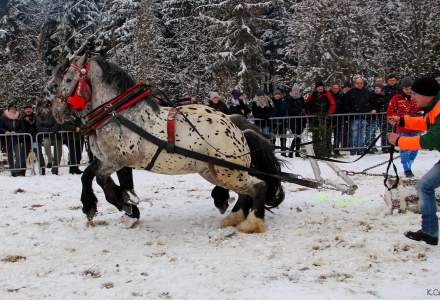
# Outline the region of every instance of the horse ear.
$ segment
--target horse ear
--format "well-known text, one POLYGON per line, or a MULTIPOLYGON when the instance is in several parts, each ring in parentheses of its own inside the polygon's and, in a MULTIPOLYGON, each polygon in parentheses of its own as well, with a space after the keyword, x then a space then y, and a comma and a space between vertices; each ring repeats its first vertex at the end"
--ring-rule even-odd
POLYGON ((87 60, 87 54, 83 54, 85 55, 82 55, 78 61, 77 65, 80 66, 84 66, 86 64, 87 60))

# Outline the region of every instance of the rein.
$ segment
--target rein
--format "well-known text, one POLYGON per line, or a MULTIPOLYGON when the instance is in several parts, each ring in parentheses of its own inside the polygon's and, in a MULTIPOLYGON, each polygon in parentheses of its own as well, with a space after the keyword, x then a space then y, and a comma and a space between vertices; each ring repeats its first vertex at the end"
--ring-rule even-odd
MULTIPOLYGON (((80 133, 86 136, 94 134, 97 128, 102 125, 106 125, 108 121, 115 121, 152 143, 158 146, 156 153, 146 169, 150 170, 154 167, 154 163, 162 150, 167 149, 168 153, 172 148, 172 153, 178 154, 201 161, 231 169, 245 171, 251 174, 266 176, 301 185, 312 188, 318 188, 322 186, 320 183, 303 179, 294 174, 285 173, 273 174, 247 167, 221 159, 176 146, 171 140, 164 141, 149 133, 131 121, 120 115, 119 113, 135 105, 142 100, 151 96, 167 104, 171 104, 174 116, 177 114, 181 115, 194 131, 210 146, 220 153, 224 155, 221 151, 210 144, 201 134, 185 114, 176 109, 167 96, 162 91, 158 90, 167 99, 160 99, 159 97, 152 95, 152 88, 144 83, 139 82, 132 87, 128 89, 123 93, 97 107, 81 119, 80 133)), ((83 67, 72 64, 71 67, 78 71, 80 75, 72 96, 64 97, 60 97, 63 101, 68 103, 75 110, 84 110, 87 104, 92 99, 90 79, 89 77, 90 65, 88 64, 83 67), (84 94, 89 98, 85 100, 84 94)), ((399 179, 393 156, 395 147, 393 145, 390 149, 390 156, 384 181, 385 187, 390 191, 398 187, 399 179), (389 171, 392 164, 397 180, 390 188, 388 185, 389 171)), ((304 158, 308 158, 337 163, 354 163, 364 158, 377 142, 387 132, 383 132, 377 136, 360 157, 352 161, 344 161, 311 155, 306 155, 296 150, 291 150, 304 158)), ((308 142, 303 145, 312 144, 314 142, 308 142)), ((172 133, 174 128, 169 129, 172 133)))

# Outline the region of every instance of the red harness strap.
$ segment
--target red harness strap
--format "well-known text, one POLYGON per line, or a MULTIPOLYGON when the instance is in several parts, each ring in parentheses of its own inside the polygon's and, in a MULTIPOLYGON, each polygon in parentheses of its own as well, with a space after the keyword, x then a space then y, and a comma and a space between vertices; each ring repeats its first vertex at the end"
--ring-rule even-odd
MULTIPOLYGON (((101 125, 109 120, 113 116, 107 112, 114 106, 117 106, 118 103, 131 93, 135 93, 142 85, 142 83, 139 83, 134 86, 130 88, 122 94, 110 100, 97 108, 88 115, 86 116, 86 120, 87 124, 83 127, 84 132, 87 136, 93 134, 96 129, 101 125)), ((116 109, 115 108, 115 112, 119 113, 135 105, 144 99, 148 98, 151 94, 151 88, 143 92, 135 97, 131 99, 116 109)))
POLYGON ((176 117, 178 110, 179 109, 175 107, 171 107, 169 110, 168 114, 167 123, 167 139, 168 143, 167 152, 170 153, 174 153, 175 143, 175 123, 176 117))
POLYGON ((110 100, 102 105, 98 107, 88 115, 86 116, 88 120, 90 120, 94 118, 104 112, 107 108, 116 104, 117 103, 126 96, 137 89, 141 86, 142 86, 142 83, 135 83, 137 84, 133 86, 128 89, 122 94, 110 100))

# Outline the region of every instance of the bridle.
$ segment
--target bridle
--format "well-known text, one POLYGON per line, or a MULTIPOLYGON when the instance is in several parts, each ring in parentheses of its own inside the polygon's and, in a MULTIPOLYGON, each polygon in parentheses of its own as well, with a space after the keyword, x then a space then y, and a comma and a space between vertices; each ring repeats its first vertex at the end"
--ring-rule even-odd
POLYGON ((75 111, 83 111, 88 103, 91 101, 92 97, 92 91, 91 93, 92 88, 89 73, 90 75, 90 64, 84 64, 82 67, 76 64, 72 64, 66 69, 65 74, 71 67, 78 72, 80 76, 71 95, 66 97, 67 96, 59 95, 57 96, 62 102, 67 103, 69 107, 75 111))

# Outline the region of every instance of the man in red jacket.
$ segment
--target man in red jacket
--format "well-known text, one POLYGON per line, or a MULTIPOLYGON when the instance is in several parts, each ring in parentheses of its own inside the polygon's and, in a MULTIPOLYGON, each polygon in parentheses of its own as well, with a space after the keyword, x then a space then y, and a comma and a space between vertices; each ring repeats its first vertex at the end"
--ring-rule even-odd
POLYGON ((315 155, 325 157, 329 157, 331 153, 331 138, 332 130, 328 119, 328 115, 333 114, 336 109, 336 103, 332 94, 325 90, 324 84, 321 80, 315 83, 315 91, 311 92, 306 99, 305 108, 307 114, 315 116, 311 124, 315 155))
MULTIPOLYGON (((392 97, 387 110, 387 118, 398 117, 402 117, 406 115, 416 115, 420 110, 420 109, 414 99, 411 98, 411 96, 413 80, 409 78, 405 78, 401 81, 401 85, 403 90, 398 92, 392 97)), ((401 162, 404 170, 405 176, 409 178, 415 176, 412 172, 411 167, 417 155, 418 151, 414 150, 400 150, 401 162)), ((400 126, 396 126, 396 132, 401 136, 416 136, 418 135, 417 131, 411 130, 400 126)))

